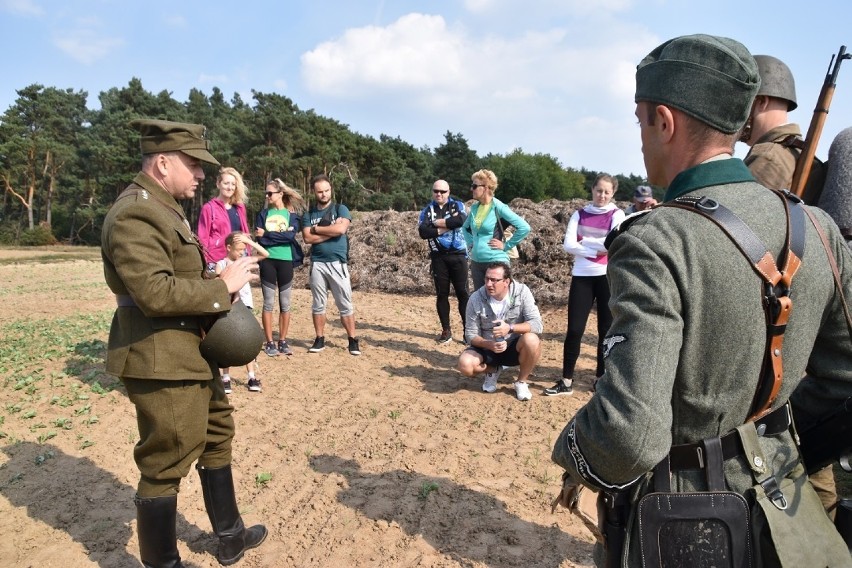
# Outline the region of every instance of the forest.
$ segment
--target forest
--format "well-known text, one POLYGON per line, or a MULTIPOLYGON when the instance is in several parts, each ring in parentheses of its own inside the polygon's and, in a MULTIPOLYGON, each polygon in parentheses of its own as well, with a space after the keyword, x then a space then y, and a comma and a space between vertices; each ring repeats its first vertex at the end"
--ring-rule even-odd
MULTIPOLYGON (((480 168, 492 169, 499 178, 498 198, 507 202, 519 197, 532 200, 586 198, 598 172, 564 166, 550 154, 528 154, 519 149, 507 154, 479 155, 461 133, 446 132, 441 146, 417 148, 398 137, 381 134, 378 139, 357 133, 338 121, 298 107, 294 101, 279 94, 253 91, 250 104, 236 94, 228 101, 215 86, 209 96, 194 88, 185 102, 176 101, 170 92, 150 93, 136 77, 124 88, 113 88, 98 94, 99 110, 88 109, 88 92, 33 84, 17 91, 17 100, 0 117, 0 180, 4 189, 0 213, 0 245, 99 244, 102 221, 113 201, 140 169, 139 135, 128 123, 141 117, 205 124, 214 154, 223 166, 232 166, 242 173, 249 191, 247 207, 250 220, 264 206, 263 191, 267 180, 278 177, 306 195, 310 177, 323 172, 331 177, 336 199, 357 211, 386 210, 407 211, 420 209, 429 201, 432 182, 441 177, 449 182, 455 196, 468 200, 470 175, 480 168)), ((206 179, 193 200, 183 203, 188 217, 194 225, 202 204, 216 195, 216 168, 205 166, 206 179)), ((642 177, 608 172, 620 179, 616 199, 629 200, 642 177)))

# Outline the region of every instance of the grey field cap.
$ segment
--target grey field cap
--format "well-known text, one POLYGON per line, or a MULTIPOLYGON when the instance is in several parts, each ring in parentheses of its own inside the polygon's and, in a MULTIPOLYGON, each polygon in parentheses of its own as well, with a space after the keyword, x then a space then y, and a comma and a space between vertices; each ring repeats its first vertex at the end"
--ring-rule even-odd
POLYGON ((653 50, 637 65, 635 102, 654 102, 675 108, 726 134, 733 134, 740 130, 748 117, 751 106, 760 84, 760 79, 757 64, 745 46, 733 39, 701 34, 677 37, 665 42, 653 50))

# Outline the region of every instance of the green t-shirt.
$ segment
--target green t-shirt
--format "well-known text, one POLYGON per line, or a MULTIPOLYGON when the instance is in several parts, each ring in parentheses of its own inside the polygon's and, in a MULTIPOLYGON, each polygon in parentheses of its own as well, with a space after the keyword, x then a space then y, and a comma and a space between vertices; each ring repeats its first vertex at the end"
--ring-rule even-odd
MULTIPOLYGON (((282 209, 269 209, 266 219, 264 230, 270 232, 286 231, 290 224, 290 211, 286 208, 282 209)), ((269 258, 279 260, 293 261, 292 247, 286 243, 281 243, 283 244, 266 247, 269 253, 269 258)))

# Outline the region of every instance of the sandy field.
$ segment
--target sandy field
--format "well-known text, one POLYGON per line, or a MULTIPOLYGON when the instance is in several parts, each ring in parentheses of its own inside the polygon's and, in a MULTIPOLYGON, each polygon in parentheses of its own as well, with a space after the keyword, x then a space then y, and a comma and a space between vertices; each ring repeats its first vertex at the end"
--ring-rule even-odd
MULTIPOLYGON (((594 362, 594 335, 586 335, 573 397, 549 397, 540 394, 559 376, 566 309, 543 308, 545 324, 543 358, 534 376, 532 401, 519 403, 510 384, 515 371, 505 371, 497 394, 483 394, 480 381, 465 379, 453 369, 462 344, 437 345, 438 324, 433 297, 355 292, 357 323, 363 356, 353 357, 346 350, 346 337, 333 309, 326 333, 327 349, 318 355, 306 352, 313 339, 308 290, 295 289, 289 357, 258 356, 263 393, 247 391, 245 369, 233 369, 235 418, 234 470, 238 501, 246 524, 266 523, 270 538, 237 565, 247 567, 591 567, 592 537, 564 511, 550 512, 550 502, 559 487, 560 469, 549 460, 555 437, 588 397, 594 362)), ((131 453, 137 438, 134 409, 121 388, 101 373, 107 325, 95 336, 75 336, 74 322, 86 317, 108 322, 114 306, 96 252, 81 260, 48 250, 41 260, 38 252, 0 251, 0 336, 41 321, 57 339, 42 340, 44 356, 33 369, 24 369, 7 350, 0 396, 0 532, 0 566, 51 568, 139 566, 133 497, 138 475, 131 453), (90 388, 93 377, 115 388, 101 395, 90 388)), ((187 567, 216 566, 216 544, 205 512, 197 475, 193 471, 182 484, 178 507, 178 547, 187 567)), ((454 329, 460 337, 462 327, 454 306, 454 329)), ((254 289, 256 306, 260 305, 259 289, 254 289)))

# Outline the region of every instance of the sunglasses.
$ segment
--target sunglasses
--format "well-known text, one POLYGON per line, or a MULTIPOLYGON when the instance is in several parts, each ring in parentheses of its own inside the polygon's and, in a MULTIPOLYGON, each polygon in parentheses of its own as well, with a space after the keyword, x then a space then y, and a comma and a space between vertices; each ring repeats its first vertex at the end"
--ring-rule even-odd
POLYGON ((264 193, 267 197, 271 197, 271 196, 282 192, 270 192, 268 191, 264 193))
POLYGON ((445 194, 449 193, 449 190, 438 190, 434 189, 431 191, 435 194, 445 194))
POLYGON ((485 187, 485 184, 477 184, 473 183, 469 186, 471 190, 475 189, 479 187, 485 187))

